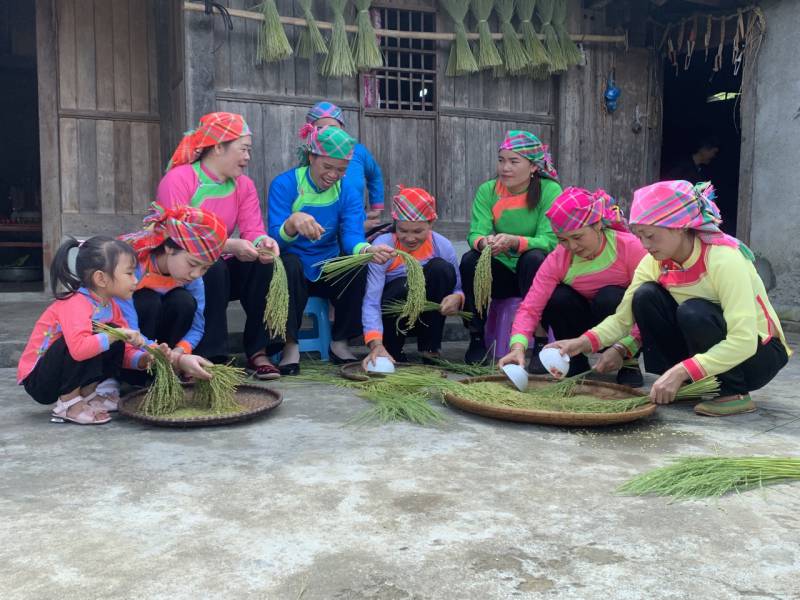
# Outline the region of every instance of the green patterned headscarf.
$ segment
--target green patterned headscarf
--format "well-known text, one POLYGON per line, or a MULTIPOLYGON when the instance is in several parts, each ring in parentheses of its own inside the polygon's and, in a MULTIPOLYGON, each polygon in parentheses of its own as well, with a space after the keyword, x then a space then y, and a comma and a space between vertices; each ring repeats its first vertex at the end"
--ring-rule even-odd
POLYGON ((330 126, 318 128, 307 122, 300 131, 298 136, 306 142, 298 148, 298 156, 301 166, 309 165, 308 153, 337 159, 350 160, 353 156, 356 140, 346 132, 338 127, 330 126))

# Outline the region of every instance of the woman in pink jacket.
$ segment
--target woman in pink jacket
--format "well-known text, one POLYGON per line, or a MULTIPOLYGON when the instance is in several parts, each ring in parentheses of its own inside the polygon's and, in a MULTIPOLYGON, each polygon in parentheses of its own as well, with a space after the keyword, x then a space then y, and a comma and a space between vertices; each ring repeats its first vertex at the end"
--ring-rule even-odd
MULTIPOLYGON (((594 192, 569 186, 556 198, 546 214, 559 241, 559 246, 547 256, 517 312, 512 329, 510 352, 499 361, 500 366, 513 362, 524 367, 528 340, 540 323, 545 327, 551 327, 557 339, 576 337, 614 312, 632 279, 635 270, 646 252, 637 238, 628 231, 618 206, 606 192, 600 189, 594 192)), ((642 375, 635 357, 639 350, 638 330, 634 329, 631 334, 605 351, 601 358, 605 371, 617 369, 617 382, 637 388, 643 384, 642 375)), ((578 355, 571 360, 569 376, 590 370, 586 355, 578 355)))

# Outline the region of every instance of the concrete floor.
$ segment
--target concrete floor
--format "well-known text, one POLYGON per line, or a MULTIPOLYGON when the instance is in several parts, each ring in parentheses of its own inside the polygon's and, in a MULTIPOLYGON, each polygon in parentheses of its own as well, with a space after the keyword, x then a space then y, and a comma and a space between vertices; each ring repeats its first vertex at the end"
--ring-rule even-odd
POLYGON ((628 478, 682 454, 800 455, 800 367, 795 359, 770 386, 754 395, 761 409, 755 414, 725 419, 695 418, 688 403, 660 409, 650 421, 619 428, 575 431, 492 421, 440 407, 448 422, 437 429, 398 424, 357 429, 344 424, 368 405, 348 392, 317 384, 281 382, 285 403, 264 419, 236 426, 185 431, 151 428, 120 418, 109 425, 91 428, 48 423, 47 408, 36 404, 14 385, 14 370, 0 369, 0 409, 0 596, 4 598, 163 598, 353 599, 460 599, 551 598, 567 599, 800 598, 800 483, 715 500, 671 503, 666 500, 618 497, 613 490, 628 478))

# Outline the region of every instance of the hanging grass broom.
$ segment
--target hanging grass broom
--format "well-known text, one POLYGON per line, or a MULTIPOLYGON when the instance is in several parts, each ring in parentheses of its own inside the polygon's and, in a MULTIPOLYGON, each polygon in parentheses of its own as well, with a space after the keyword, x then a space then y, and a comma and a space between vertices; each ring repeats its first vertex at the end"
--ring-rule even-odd
POLYGON ((507 71, 512 74, 518 74, 527 69, 531 62, 531 58, 523 46, 511 21, 514 15, 516 0, 496 0, 496 10, 501 21, 501 30, 503 35, 502 44, 504 62, 504 66, 507 71))
POLYGON ((329 51, 320 67, 320 73, 326 77, 349 77, 358 73, 347 39, 345 24, 344 13, 348 0, 327 0, 334 14, 333 26, 329 46, 329 51))
POLYGON ((370 18, 369 9, 372 0, 355 0, 357 12, 357 30, 356 35, 353 41, 352 52, 354 61, 357 69, 362 70, 368 70, 377 68, 383 66, 383 58, 378 44, 377 37, 370 18))
POLYGON ((523 45, 530 59, 527 72, 535 78, 546 78, 549 74, 550 59, 536 32, 532 22, 537 0, 517 0, 517 14, 521 22, 520 29, 523 45))
POLYGON ((257 59, 259 63, 263 63, 279 61, 292 56, 292 49, 289 43, 282 25, 280 19, 275 2, 275 0, 265 0, 261 5, 261 9, 264 21, 258 36, 257 59))
POLYGON ((289 305, 289 295, 287 275, 281 257, 266 249, 259 249, 259 253, 268 255, 273 257, 273 271, 265 302, 265 307, 263 315, 263 321, 270 335, 275 338, 285 339, 289 305))
POLYGON ((479 37, 478 41, 477 64, 478 68, 482 70, 501 66, 503 62, 492 37, 488 22, 490 16, 494 5, 494 0, 471 0, 471 9, 473 16, 478 23, 478 33, 479 37))
POLYGON ((242 411, 242 407, 235 399, 237 389, 244 381, 246 377, 245 370, 228 364, 219 364, 204 368, 213 376, 210 380, 198 380, 194 387, 193 403, 196 407, 208 409, 211 413, 218 414, 242 411))
MULTIPOLYGON (((156 348, 146 346, 142 348, 152 357, 152 361, 146 372, 153 375, 153 381, 144 398, 141 407, 143 413, 150 416, 159 416, 173 413, 184 404, 185 396, 181 383, 166 355, 156 348)), ((97 332, 105 333, 112 339, 125 342, 128 338, 116 328, 104 323, 93 321, 93 329, 97 332)))
POLYGON ((689 457, 675 460, 671 465, 654 470, 635 477, 619 487, 617 491, 622 494, 640 496, 645 495, 668 496, 678 499, 718 497, 730 492, 740 492, 773 484, 800 480, 800 458, 764 457, 755 456, 751 457, 689 457))
POLYGON ((541 31, 545 37, 545 47, 550 60, 550 72, 554 73, 566 71, 567 65, 563 52, 559 44, 557 34, 552 23, 554 11, 554 4, 555 0, 537 0, 536 9, 539 17, 542 23, 541 31))
POLYGON ((469 10, 470 0, 442 0, 445 9, 453 21, 455 34, 455 39, 451 45, 446 71, 446 75, 451 77, 464 75, 477 72, 478 68, 466 35, 464 20, 469 10))
POLYGON ((566 28, 567 10, 567 4, 566 0, 555 0, 552 23, 558 38, 559 47, 561 48, 564 59, 567 66, 571 66, 579 64, 582 59, 581 52, 570 36, 566 28))
MULTIPOLYGON (((405 302, 397 300, 388 303, 382 307, 382 314, 388 316, 399 316, 403 313, 405 302)), ((432 311, 439 312, 441 309, 441 304, 433 301, 426 300, 423 308, 423 312, 428 312, 432 311)), ((459 311, 453 315, 468 320, 469 320, 473 317, 472 313, 465 311, 459 311)))
POLYGON ((477 262, 475 270, 474 283, 475 309, 479 316, 483 316, 488 308, 490 302, 492 286, 492 248, 487 244, 483 249, 477 262))
POLYGON ((301 58, 310 59, 317 54, 328 54, 328 48, 311 11, 313 0, 298 0, 304 18, 306 22, 306 27, 302 29, 299 34, 295 50, 297 55, 301 58))

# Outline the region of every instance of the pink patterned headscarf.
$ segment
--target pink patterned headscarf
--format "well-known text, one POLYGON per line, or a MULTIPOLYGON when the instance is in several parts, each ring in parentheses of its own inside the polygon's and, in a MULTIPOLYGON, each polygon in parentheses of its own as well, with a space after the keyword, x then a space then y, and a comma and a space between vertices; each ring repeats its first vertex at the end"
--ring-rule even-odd
POLYGON ((549 147, 541 142, 538 137, 528 131, 520 130, 509 130, 506 135, 498 150, 509 150, 519 154, 533 163, 539 168, 540 174, 553 180, 558 181, 558 174, 553 163, 552 157, 549 151, 549 147))
POLYGON ((715 191, 710 182, 702 182, 695 185, 683 180, 660 182, 635 190, 630 217, 630 224, 640 224, 675 229, 690 229, 696 231, 702 241, 709 244, 726 246, 739 249, 749 260, 754 261, 754 255, 746 245, 736 238, 724 233, 719 227, 722 222, 720 211, 714 201, 715 191))
POLYGON ((553 230, 557 232, 567 232, 572 231, 601 222, 603 227, 608 227, 620 231, 627 231, 625 220, 619 207, 611 196, 602 189, 598 189, 593 192, 577 187, 567 187, 556 199, 545 214, 550 220, 553 230))

